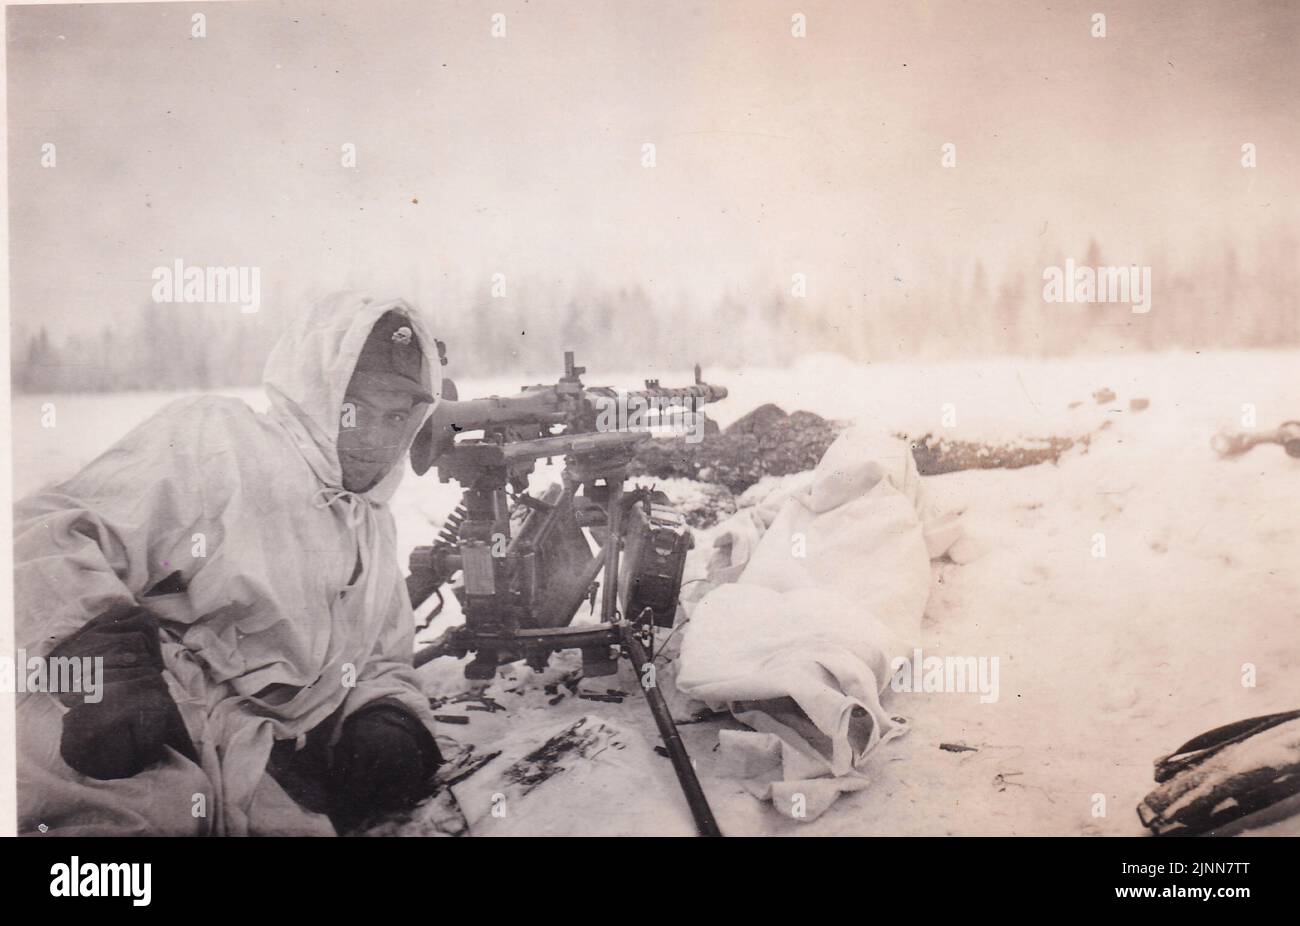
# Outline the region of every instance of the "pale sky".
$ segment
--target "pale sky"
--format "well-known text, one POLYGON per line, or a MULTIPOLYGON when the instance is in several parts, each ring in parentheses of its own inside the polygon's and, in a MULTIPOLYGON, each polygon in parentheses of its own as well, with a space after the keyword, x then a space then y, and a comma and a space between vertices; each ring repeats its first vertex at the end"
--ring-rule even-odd
POLYGON ((260 266, 266 288, 291 292, 373 280, 434 290, 447 300, 499 272, 548 280, 641 284, 653 295, 710 299, 729 287, 766 286, 805 272, 813 295, 870 293, 891 284, 926 292, 950 267, 1023 265, 1032 279, 1052 249, 1079 256, 1094 235, 1117 264, 1193 255, 1198 244, 1226 236, 1249 244, 1270 229, 1300 226, 1300 3, 1161 0, 1114 2, 732 2, 366 2, 209 3, 8 8, 12 312, 17 324, 94 322, 148 300, 152 267, 173 261, 260 266), (1259 167, 1240 167, 1242 142, 1257 144, 1259 167), (207 38, 190 39, 190 15, 207 15, 207 38), (1090 15, 1108 14, 1105 39, 1090 37, 1090 15), (57 144, 57 168, 39 166, 44 142, 57 144), (341 145, 357 145, 358 168, 341 167, 341 145), (944 142, 956 144, 957 167, 939 166, 944 142), (807 38, 792 38, 790 16, 807 16, 807 38), (506 37, 489 34, 494 12, 506 14, 506 37), (640 164, 645 142, 656 145, 656 167, 640 164))

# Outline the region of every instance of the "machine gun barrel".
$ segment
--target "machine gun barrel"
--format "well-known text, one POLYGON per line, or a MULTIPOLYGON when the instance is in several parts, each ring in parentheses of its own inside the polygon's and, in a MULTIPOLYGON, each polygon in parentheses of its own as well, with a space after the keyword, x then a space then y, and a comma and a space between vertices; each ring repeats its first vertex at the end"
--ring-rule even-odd
MULTIPOLYGON (((687 387, 663 387, 656 384, 640 390, 632 390, 621 393, 629 399, 640 398, 649 402, 653 400, 668 404, 701 405, 719 401, 727 397, 727 388, 703 383, 698 383, 687 387)), ((620 394, 617 390, 604 388, 588 388, 586 391, 589 402, 595 399, 607 400, 615 398, 620 394)))
POLYGON ((528 386, 516 395, 486 397, 461 401, 455 398, 454 383, 444 379, 444 398, 418 432, 411 448, 411 464, 416 474, 423 475, 437 459, 458 446, 455 436, 466 432, 487 431, 489 442, 508 445, 528 441, 539 441, 555 436, 555 426, 562 426, 564 434, 589 433, 598 429, 600 413, 607 408, 624 409, 634 403, 661 411, 678 406, 697 413, 702 405, 726 399, 728 389, 702 381, 700 365, 695 366, 695 383, 682 387, 663 387, 657 379, 647 380, 644 389, 622 391, 608 387, 587 387, 579 379, 585 368, 574 366, 571 352, 565 352, 566 374, 557 383, 528 386))

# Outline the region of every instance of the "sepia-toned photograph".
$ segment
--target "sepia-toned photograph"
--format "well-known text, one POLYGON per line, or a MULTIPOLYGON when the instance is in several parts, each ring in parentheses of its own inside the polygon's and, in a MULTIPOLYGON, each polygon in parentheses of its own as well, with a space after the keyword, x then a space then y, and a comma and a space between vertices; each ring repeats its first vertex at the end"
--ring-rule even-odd
MULTIPOLYGON (((1300 4, 1281 0, 862 0, 256 0, 6 5, 8 485, 1 690, 11 737, 12 834, 22 836, 908 836, 1123 837, 1300 835, 1300 4)), ((108 875, 73 856, 49 885, 54 897, 108 894, 108 875)), ((1175 891, 1247 890, 1232 871, 1212 870, 1175 891)), ((1148 883, 1136 862, 1102 886, 1148 883)))

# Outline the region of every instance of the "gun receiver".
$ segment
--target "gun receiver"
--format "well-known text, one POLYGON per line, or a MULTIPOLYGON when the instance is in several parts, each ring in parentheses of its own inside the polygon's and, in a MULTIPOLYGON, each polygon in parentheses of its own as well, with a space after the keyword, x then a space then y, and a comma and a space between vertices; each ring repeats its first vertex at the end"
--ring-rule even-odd
MULTIPOLYGON (((696 413, 703 405, 727 398, 727 388, 702 382, 700 367, 695 367, 695 383, 688 387, 663 388, 657 380, 647 380, 644 389, 621 392, 607 387, 585 387, 579 378, 586 368, 573 365, 573 352, 565 352, 565 375, 556 383, 524 387, 517 396, 491 396, 460 402, 454 398, 454 384, 450 384, 453 398, 440 403, 415 439, 411 452, 412 468, 421 476, 447 452, 458 446, 457 435, 484 430, 484 443, 512 444, 541 439, 561 433, 566 435, 612 433, 601 425, 602 417, 623 408, 654 410, 661 415, 675 408, 696 413)), ((452 463, 445 475, 440 465, 441 480, 455 479, 463 484, 461 471, 452 463)), ((537 453, 536 458, 565 455, 558 453, 537 453)))

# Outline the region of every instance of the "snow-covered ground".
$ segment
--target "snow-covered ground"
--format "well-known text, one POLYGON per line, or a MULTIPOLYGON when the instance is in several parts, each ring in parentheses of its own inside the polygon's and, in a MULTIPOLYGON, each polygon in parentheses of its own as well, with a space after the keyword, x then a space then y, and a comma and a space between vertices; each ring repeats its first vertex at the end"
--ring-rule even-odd
MULTIPOLYGON (((722 720, 681 728, 725 833, 823 834, 1125 834, 1142 832, 1133 808, 1152 785, 1152 760, 1199 732, 1236 719, 1300 706, 1300 462, 1265 444, 1236 459, 1220 459, 1209 439, 1222 426, 1239 426, 1251 408, 1261 428, 1300 417, 1300 351, 1147 355, 1044 361, 1009 359, 967 363, 854 365, 833 356, 806 358, 790 369, 705 370, 707 380, 728 385, 731 397, 713 409, 722 426, 765 401, 900 433, 992 442, 1097 432, 1089 446, 1068 451, 1058 465, 957 473, 926 479, 931 496, 959 514, 977 555, 963 565, 937 561, 923 632, 925 655, 997 656, 1000 664, 1000 698, 983 704, 976 694, 886 694, 886 706, 913 719, 910 734, 878 748, 869 759, 870 788, 845 797, 811 824, 788 820, 715 773, 712 752, 722 720), (1099 405, 1091 396, 1106 386, 1116 399, 1099 405), (968 752, 940 749, 940 743, 973 747, 968 752)), ((443 659, 423 669, 430 695, 451 698, 438 712, 466 714, 469 724, 447 726, 447 734, 482 751, 591 715, 653 745, 655 729, 627 670, 607 686, 630 693, 622 704, 580 700, 561 683, 578 665, 573 654, 556 658, 540 678, 521 665, 506 669, 485 693, 506 711, 468 711, 458 664, 443 659)), ((66 476, 174 395, 16 396, 13 409, 15 497, 66 476), (42 427, 42 405, 54 402, 56 427, 42 427)), ((687 827, 669 763, 636 743, 627 755, 650 756, 624 777, 555 776, 531 820, 516 821, 515 832, 674 832, 687 827)), ((394 500, 402 555, 431 536, 459 496, 456 486, 408 476, 394 500)), ((460 380, 461 396, 514 391, 522 382, 460 380)), ((632 385, 637 379, 591 372, 591 383, 632 385)), ((707 533, 698 538, 695 569, 711 543, 707 533)), ((1273 827, 1274 832, 1300 832, 1294 817, 1273 827)), ((256 390, 234 393, 263 408, 256 390)), ((453 606, 429 632, 455 619, 453 606)), ((688 378, 661 371, 665 385, 688 378)))

